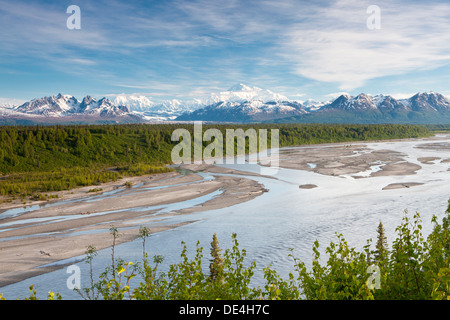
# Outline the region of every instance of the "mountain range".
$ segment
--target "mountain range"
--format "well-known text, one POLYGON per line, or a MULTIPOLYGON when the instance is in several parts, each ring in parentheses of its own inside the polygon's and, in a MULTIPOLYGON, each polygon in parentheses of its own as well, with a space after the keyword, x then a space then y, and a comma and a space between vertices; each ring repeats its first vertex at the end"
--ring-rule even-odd
POLYGON ((60 94, 53 96, 34 99, 21 105, 0 107, 0 124, 69 123, 137 123, 174 121, 178 122, 193 121, 250 123, 254 122, 315 123, 379 123, 450 124, 450 101, 440 93, 430 92, 420 92, 406 99, 396 99, 392 96, 379 94, 374 96, 362 93, 356 96, 343 94, 331 101, 296 101, 266 89, 238 84, 225 91, 188 101, 182 101, 177 99, 154 102, 147 96, 123 94, 97 100, 89 95, 80 100, 73 96, 60 94))
POLYGON ((418 93, 406 99, 396 99, 388 95, 378 95, 372 96, 365 94, 360 94, 356 96, 351 96, 344 94, 340 96, 333 101, 325 104, 315 111, 299 116, 283 118, 280 122, 326 123, 382 123, 425 124, 450 124, 450 101, 440 93, 430 92, 423 93, 418 93))
POLYGON ((141 117, 131 112, 127 106, 123 105, 116 105, 109 100, 105 98, 97 100, 90 96, 86 96, 80 101, 72 95, 64 95, 60 93, 59 95, 34 99, 21 105, 15 106, 5 106, 0 109, 0 124, 29 124, 40 123, 44 124, 61 123, 85 124, 94 123, 126 123, 143 122, 141 117))

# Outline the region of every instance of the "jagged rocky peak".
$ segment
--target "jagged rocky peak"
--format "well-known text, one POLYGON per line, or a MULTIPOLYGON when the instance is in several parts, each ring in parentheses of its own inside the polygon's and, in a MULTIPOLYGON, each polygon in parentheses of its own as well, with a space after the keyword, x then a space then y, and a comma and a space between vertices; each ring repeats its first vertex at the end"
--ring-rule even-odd
POLYGON ((82 103, 82 104, 87 105, 88 105, 96 100, 92 97, 88 95, 87 96, 83 98, 82 103))
POLYGON ((415 111, 446 111, 450 109, 450 101, 441 94, 433 92, 424 92, 422 93, 418 93, 413 96, 409 99, 411 109, 415 111))
POLYGON ((76 98, 72 96, 59 93, 58 95, 34 99, 25 103, 16 108, 15 111, 22 113, 46 116, 62 116, 86 113, 87 114, 106 114, 110 115, 128 113, 131 111, 125 106, 116 107, 110 100, 103 98, 98 101, 91 96, 85 96, 80 103, 76 98))
POLYGON ((355 100, 360 100, 370 102, 372 102, 373 99, 374 98, 364 93, 360 93, 359 95, 355 97, 355 100))

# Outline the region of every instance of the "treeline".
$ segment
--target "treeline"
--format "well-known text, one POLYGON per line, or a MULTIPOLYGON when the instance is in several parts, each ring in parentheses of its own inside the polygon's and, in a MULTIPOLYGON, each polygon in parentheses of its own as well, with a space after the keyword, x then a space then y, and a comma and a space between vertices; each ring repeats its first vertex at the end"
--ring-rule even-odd
POLYGON ((450 132, 450 124, 441 124, 439 125, 426 125, 426 128, 432 131, 437 132, 441 132, 445 133, 450 132))
POLYGON ((0 173, 5 174, 16 172, 47 171, 59 168, 78 166, 86 167, 97 164, 114 165, 122 163, 145 163, 162 165, 170 162, 171 130, 164 126, 105 125, 106 126, 56 126, 14 127, 0 127, 0 173))
MULTIPOLYGON (((0 127, 0 195, 8 195, 25 197, 41 192, 50 192, 70 189, 79 186, 93 185, 117 179, 124 175, 137 175, 164 172, 172 170, 166 166, 171 163, 171 151, 178 142, 172 140, 172 133, 179 128, 185 128, 193 135, 193 125, 171 124, 128 124, 124 125, 16 126, 0 127)), ((270 138, 270 129, 279 129, 279 142, 281 147, 294 145, 363 140, 422 137, 430 135, 430 131, 423 126, 397 125, 331 125, 309 124, 292 124, 218 125, 210 124, 202 126, 203 132, 210 128, 219 129, 225 137, 226 129, 267 129, 270 138)), ((203 147, 207 146, 211 142, 203 141, 203 147)))
POLYGON ((422 126, 382 124, 383 125, 351 125, 331 124, 327 125, 313 124, 287 124, 283 125, 278 125, 280 132, 280 146, 284 146, 310 144, 354 141, 394 139, 409 138, 414 138, 430 136, 431 132, 426 128, 422 126))
POLYGON ((171 130, 164 126, 104 125, 106 126, 48 126, 0 127, 0 195, 8 195, 24 197, 33 196, 37 193, 58 191, 71 189, 76 187, 93 185, 116 180, 124 176, 149 174, 171 171, 166 165, 170 163, 171 137, 171 130))

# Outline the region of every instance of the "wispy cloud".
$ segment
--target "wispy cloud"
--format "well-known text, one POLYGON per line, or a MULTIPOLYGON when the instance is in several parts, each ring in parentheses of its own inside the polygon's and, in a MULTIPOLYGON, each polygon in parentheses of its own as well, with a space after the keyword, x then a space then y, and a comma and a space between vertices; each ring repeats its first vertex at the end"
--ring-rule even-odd
POLYGON ((430 69, 450 63, 450 48, 448 44, 450 40, 450 21, 448 17, 450 13, 450 4, 442 3, 429 3, 417 4, 382 1, 377 3, 381 10, 381 30, 369 30, 366 26, 366 20, 369 16, 366 11, 371 2, 365 1, 338 1, 332 6, 320 9, 316 15, 305 23, 300 23, 291 27, 287 33, 283 43, 284 50, 283 57, 292 61, 295 66, 296 73, 307 78, 321 81, 338 83, 340 88, 344 90, 349 90, 363 86, 369 80, 385 76, 402 74, 416 70, 430 69))
MULTIPOLYGON (((59 76, 66 79, 68 88, 76 79, 89 79, 98 85, 95 91, 113 92, 117 89, 171 94, 177 96, 222 90, 238 82, 278 90, 288 96, 322 90, 329 92, 352 91, 384 77, 410 75, 418 71, 430 70, 447 65, 450 60, 450 4, 434 1, 425 3, 381 0, 376 3, 381 8, 381 30, 370 30, 366 28, 367 7, 373 3, 368 0, 309 1, 295 0, 251 0, 243 1, 175 0, 164 2, 155 1, 131 2, 98 0, 94 2, 85 0, 77 1, 82 13, 82 29, 74 31, 66 29, 66 5, 55 1, 0 1, 0 29, 9 31, 0 33, 0 69, 10 71, 3 76, 32 73, 35 67, 46 72, 46 77, 59 76)), ((404 80, 401 88, 392 90, 404 93, 406 84, 404 80)), ((427 88, 434 85, 430 80, 427 88)))
POLYGON ((342 92, 338 92, 326 94, 324 97, 328 100, 333 100, 337 98, 342 95, 351 95, 347 92, 343 91, 342 92))
POLYGON ((13 98, 6 98, 0 97, 0 106, 15 106, 20 105, 26 102, 26 100, 13 98))
POLYGON ((415 95, 418 92, 413 92, 409 93, 398 93, 388 94, 391 96, 396 99, 407 99, 415 95))

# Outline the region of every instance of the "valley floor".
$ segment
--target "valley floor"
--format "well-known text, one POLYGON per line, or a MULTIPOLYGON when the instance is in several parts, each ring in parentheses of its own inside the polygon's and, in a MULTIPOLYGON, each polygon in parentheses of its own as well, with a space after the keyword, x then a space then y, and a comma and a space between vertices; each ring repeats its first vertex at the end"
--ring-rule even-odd
MULTIPOLYGON (((184 165, 179 168, 187 170, 130 178, 97 186, 101 191, 92 193, 92 187, 79 188, 75 190, 60 192, 58 200, 36 203, 28 207, 16 203, 3 203, 0 207, 0 287, 63 267, 54 263, 70 258, 83 256, 88 245, 93 245, 98 250, 111 246, 112 240, 109 229, 113 225, 120 230, 121 235, 117 240, 117 244, 137 239, 140 225, 154 221, 149 228, 151 233, 175 228, 194 221, 185 220, 177 224, 165 224, 157 221, 166 216, 185 215, 192 213, 230 207, 236 204, 249 201, 267 192, 265 186, 251 177, 259 174, 230 167, 205 165, 184 165), (130 182, 131 186, 126 187, 125 182, 130 182)), ((367 148, 364 143, 348 143, 313 145, 280 149, 280 167, 313 172, 326 176, 334 176, 346 179, 366 179, 383 176, 400 176, 408 178, 398 183, 392 183, 385 185, 383 190, 399 188, 410 188, 421 184, 414 180, 417 171, 423 167, 435 164, 450 166, 450 146, 439 137, 420 139, 420 143, 415 144, 416 148, 429 151, 429 157, 414 159, 405 154, 389 148, 389 141, 380 144, 379 148, 367 148), (440 151, 439 156, 435 155, 433 150, 440 151)), ((302 189, 313 189, 318 186, 306 182, 298 186, 302 189)), ((277 179, 277 175, 268 177, 277 179)), ((449 139, 443 135, 442 139, 449 139)))

